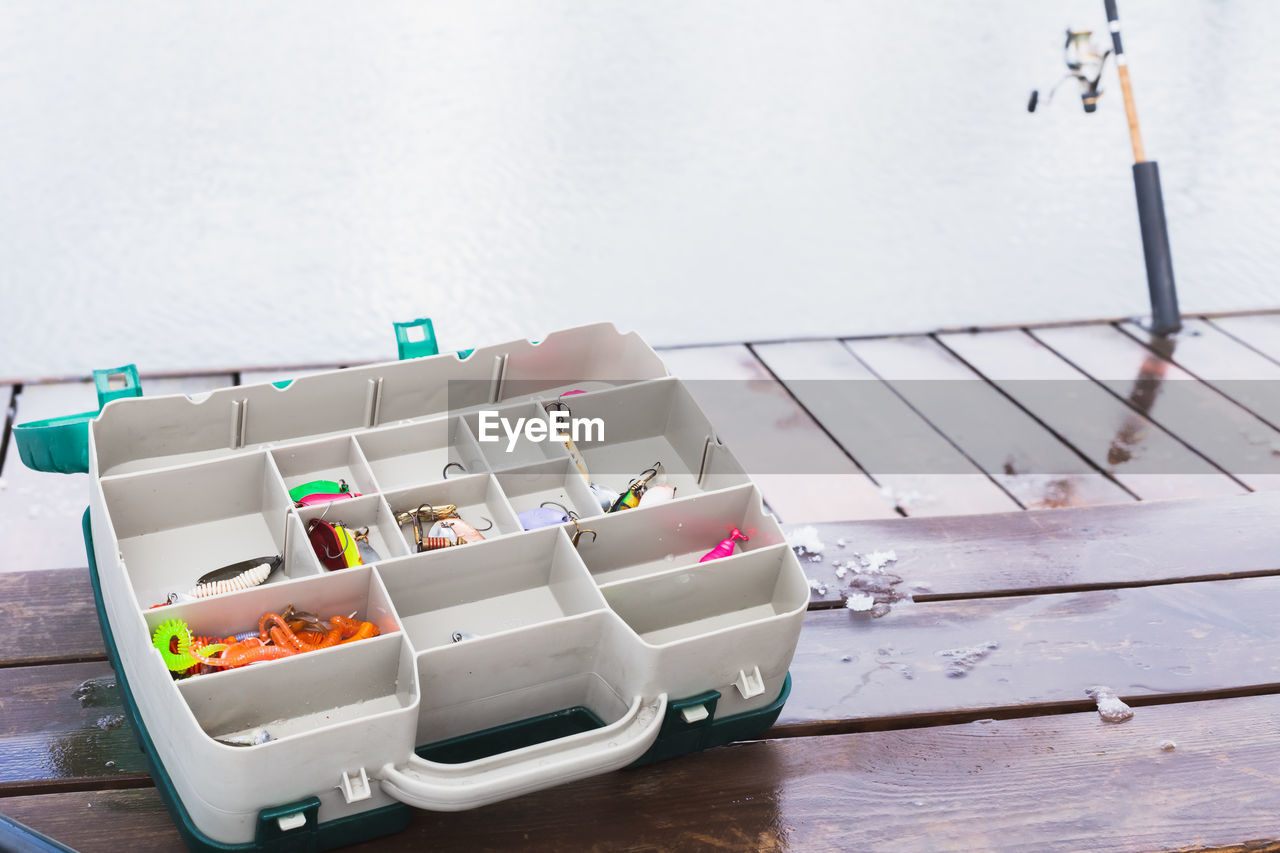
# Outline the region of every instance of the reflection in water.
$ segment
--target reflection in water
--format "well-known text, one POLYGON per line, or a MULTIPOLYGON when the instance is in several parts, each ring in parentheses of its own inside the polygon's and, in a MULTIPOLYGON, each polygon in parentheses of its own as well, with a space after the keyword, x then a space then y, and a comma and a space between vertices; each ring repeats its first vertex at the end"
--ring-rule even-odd
POLYGON ((1139 373, 1127 398, 1128 402, 1138 414, 1128 410, 1122 423, 1108 450, 1107 461, 1114 468, 1133 459, 1140 451, 1150 425, 1146 418, 1150 416, 1163 385, 1164 380, 1176 343, 1171 336, 1161 340, 1161 348, 1168 360, 1154 354, 1147 355, 1140 366, 1139 373))

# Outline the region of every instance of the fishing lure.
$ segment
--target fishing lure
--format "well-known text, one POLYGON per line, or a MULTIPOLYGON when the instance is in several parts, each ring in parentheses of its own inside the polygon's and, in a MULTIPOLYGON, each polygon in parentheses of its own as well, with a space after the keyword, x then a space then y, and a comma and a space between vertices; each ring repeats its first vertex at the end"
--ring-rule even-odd
POLYGON ((629 485, 627 490, 609 507, 608 512, 615 512, 637 507, 651 481, 658 476, 663 467, 660 461, 649 468, 644 469, 629 485))
POLYGON ((647 507, 669 502, 675 499, 675 487, 666 485, 655 485, 647 488, 644 493, 639 503, 639 507, 647 507))
POLYGON ((189 627, 181 619, 172 619, 159 623, 152 636, 152 644, 159 652, 167 668, 173 673, 182 673, 199 663, 196 655, 191 652, 192 637, 189 627))
POLYGON ((257 567, 262 564, 268 564, 273 571, 283 565, 283 556, 278 555, 264 556, 235 562, 209 572, 198 578, 196 584, 205 584, 232 579, 242 574, 246 571, 257 567))
MULTIPOLYGON (((306 497, 318 494, 350 494, 350 487, 343 479, 337 481, 325 480, 315 480, 295 487, 289 490, 290 499, 296 503, 306 497)), ((355 493, 352 497, 359 497, 355 493)))
POLYGON ((395 518, 396 524, 402 526, 417 519, 421 520, 424 516, 427 521, 433 522, 439 519, 455 515, 458 509, 455 504, 435 505, 423 504, 414 508, 396 513, 395 518))
POLYGON ((380 635, 380 631, 374 623, 367 621, 360 621, 353 618, 342 616, 334 616, 332 620, 336 627, 342 632, 342 643, 354 642, 380 635))
POLYGON ((317 556, 324 567, 331 570, 340 570, 348 566, 345 556, 346 547, 333 525, 318 518, 309 521, 306 530, 308 537, 317 556))
POLYGON ((369 541, 369 528, 367 526, 350 530, 357 547, 359 555, 364 563, 369 563, 378 562, 381 558, 369 541))
POLYGON ((562 506, 552 501, 545 501, 538 507, 521 512, 517 516, 524 530, 531 530, 560 524, 568 522, 573 514, 562 506))
POLYGON ((339 542, 343 549, 342 554, 346 567, 351 567, 363 565, 363 560, 356 541, 350 530, 340 523, 336 521, 333 526, 339 542))
POLYGON ((741 532, 737 527, 732 528, 728 537, 720 541, 717 546, 702 557, 699 562, 703 562, 724 557, 732 556, 734 552, 734 546, 735 540, 744 542, 749 541, 748 537, 741 532))
POLYGON ((356 498, 362 495, 354 493, 316 493, 302 498, 295 502, 295 506, 302 508, 318 505, 324 503, 356 498))
MULTIPOLYGON (((433 538, 445 538, 453 544, 482 542, 484 538, 480 531, 456 515, 434 523, 429 532, 428 537, 433 538)), ((486 531, 492 528, 492 522, 490 521, 486 531)))
POLYGON ((238 643, 225 648, 218 657, 207 657, 199 653, 193 653, 195 658, 204 665, 222 668, 235 668, 263 661, 280 659, 300 653, 290 647, 278 645, 251 645, 247 643, 238 643))
POLYGON ((205 598, 230 592, 252 588, 265 582, 274 569, 271 563, 264 562, 252 568, 245 570, 228 580, 202 581, 187 591, 185 595, 195 599, 205 598))
POLYGON ((599 503, 601 511, 607 513, 615 501, 620 497, 619 493, 613 490, 595 483, 590 483, 589 488, 593 495, 599 503))
MULTIPOLYGON (((562 443, 586 483, 590 485, 590 476, 585 458, 570 435, 565 433, 555 435, 562 443)), ((549 413, 555 410, 562 410, 566 412, 572 417, 572 410, 563 402, 562 397, 585 393, 580 390, 573 390, 560 395, 557 399, 544 405, 545 410, 549 413)))

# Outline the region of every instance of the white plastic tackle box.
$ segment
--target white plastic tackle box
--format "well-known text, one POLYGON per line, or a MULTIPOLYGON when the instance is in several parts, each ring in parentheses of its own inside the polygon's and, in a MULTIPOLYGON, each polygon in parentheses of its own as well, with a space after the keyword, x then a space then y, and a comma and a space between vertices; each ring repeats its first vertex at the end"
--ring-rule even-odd
POLYGON ((523 341, 307 376, 288 383, 227 387, 202 396, 114 399, 88 422, 87 464, 93 482, 85 530, 104 631, 126 703, 162 794, 189 846, 203 850, 328 849, 401 829, 412 807, 446 811, 468 809, 576 779, 757 735, 774 722, 790 689, 788 671, 809 597, 804 573, 755 487, 682 384, 639 336, 603 323, 555 332, 539 343, 523 341), (377 624, 379 636, 285 658, 175 680, 152 641, 164 620, 182 619, 195 635, 221 636, 256 629, 260 615, 293 605, 320 615, 345 614, 377 624), (605 438, 578 442, 586 477, 560 441, 479 442, 480 412, 541 420, 564 393, 574 418, 600 418, 605 438), (397 524, 396 514, 423 504, 453 504, 471 524, 492 523, 481 542, 416 554, 413 526, 397 524), (284 564, 259 586, 160 607, 170 593, 187 589, 209 568, 265 554, 282 555, 284 564), (335 571, 324 569, 306 533, 314 517, 366 528, 376 561, 335 571), (618 493, 658 461, 675 500, 605 514, 589 482, 618 493), (573 510, 589 534, 574 540, 572 523, 524 531, 518 515, 549 501, 573 510), (288 490, 316 478, 341 482, 360 497, 297 508, 288 490), (729 556, 701 561, 735 527, 749 537, 729 556))

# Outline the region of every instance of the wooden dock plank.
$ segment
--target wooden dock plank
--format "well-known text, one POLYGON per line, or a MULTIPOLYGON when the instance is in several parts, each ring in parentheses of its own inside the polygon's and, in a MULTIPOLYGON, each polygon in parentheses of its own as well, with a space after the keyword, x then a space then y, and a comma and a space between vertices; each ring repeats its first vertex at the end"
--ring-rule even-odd
POLYGON ((1086 460, 1005 397, 929 336, 904 337, 845 341, 847 348, 1017 499, 1025 508, 1034 509, 1130 502, 1135 498, 1091 466, 1086 460))
POLYGON ((877 486, 816 423, 744 345, 688 348, 663 351, 662 356, 670 371, 688 382, 689 390, 715 426, 717 433, 756 481, 771 509, 782 519, 821 521, 897 517, 896 511, 877 486), (787 473, 797 459, 803 459, 807 473, 787 473))
MULTIPOLYGON (((89 479, 87 474, 51 474, 28 470, 20 461, 15 441, 12 437, 5 455, 4 471, 0 473, 5 484, 0 493, 0 517, 17 528, 6 544, 6 560, 0 563, 0 572, 78 567, 85 564, 79 521, 88 502, 89 479)), ((15 424, 97 409, 97 400, 92 381, 26 385, 16 399, 15 424)), ((176 378, 142 379, 144 393, 150 396, 205 391, 231 384, 230 375, 213 375, 176 378)))
POLYGON ((1218 317, 1208 318, 1209 323, 1280 364, 1280 313, 1227 317, 1218 317))
MULTIPOLYGON (((963 719, 1077 711, 1090 706, 1084 691, 1094 684, 1105 684, 1130 701, 1154 702, 1280 690, 1280 622, 1274 619, 1274 602, 1280 594, 1279 576, 1066 593, 897 603, 881 619, 840 609, 809 612, 792 665, 793 691, 771 736, 778 737, 931 725, 963 719)), ((86 719, 74 690, 84 678, 110 678, 105 664, 81 664, 72 671, 61 665, 0 669, 0 688, 7 704, 25 686, 45 684, 44 713, 16 711, 0 731, 1 781, 21 779, 45 785, 84 785, 95 767, 107 775, 106 760, 128 769, 127 739, 106 740, 86 719)), ((105 689, 95 719, 119 716, 119 698, 105 689)))
POLYGON ((834 438, 891 494, 894 501, 908 515, 942 515, 1006 511, 1020 507, 1017 503, 844 348, 838 341, 758 345, 754 351, 834 438))
POLYGON ((1065 509, 1046 513, 1011 513, 966 517, 919 518, 812 525, 823 546, 821 563, 801 557, 807 574, 830 587, 825 600, 841 601, 841 592, 853 576, 847 571, 843 580, 835 575, 834 563, 857 563, 856 554, 893 551, 897 559, 884 570, 902 581, 894 587, 921 600, 951 597, 991 596, 1241 576, 1280 571, 1280 495, 1268 492, 1221 498, 1146 502, 1124 505, 1065 509))
POLYGON ((1133 322, 1121 324, 1119 329, 1178 365, 1276 427, 1280 429, 1280 364, 1264 356, 1202 319, 1189 318, 1183 320, 1183 330, 1175 336, 1162 338, 1151 334, 1133 322))
POLYGON ((792 666, 793 689, 777 728, 824 732, 893 727, 1044 709, 1080 710, 1091 702, 1083 691, 1095 684, 1107 685, 1124 697, 1183 697, 1215 692, 1280 692, 1280 625, 1274 617, 1274 602, 1280 593, 1280 576, 1078 592, 895 604, 882 619, 841 609, 809 612, 792 666))
MULTIPOLYGON (((1280 836, 1279 744, 1274 735, 1280 697, 1266 696, 1138 709, 1133 719, 1120 725, 1105 724, 1095 712, 899 731, 764 741, 734 745, 638 769, 612 773, 457 814, 416 811, 404 833, 349 848, 355 851, 436 849, 557 851, 568 850, 734 850, 1053 851, 1131 851, 1232 845, 1280 836)), ((12 797, 2 801, 6 814, 86 853, 116 850, 122 837, 136 853, 180 849, 178 835, 153 789, 12 797)), ((1255 842, 1249 851, 1277 850, 1275 842, 1255 842)))
POLYGON ((0 697, 4 711, 0 721, 0 793, 30 784, 54 781, 68 787, 107 787, 122 776, 135 777, 146 772, 144 759, 124 718, 114 675, 106 662, 0 668, 0 697))
POLYGON ((1223 496, 1242 492, 1246 489, 1199 457, 1158 426, 1125 405, 1035 339, 1019 329, 978 334, 960 333, 939 335, 941 342, 971 365, 1042 422, 1046 424, 1099 467, 1112 475, 1141 499, 1223 496))
POLYGON ((1184 370, 1108 324, 1033 330, 1033 335, 1138 412, 1146 416, 1253 490, 1280 490, 1280 455, 1272 452, 1273 446, 1280 447, 1280 431, 1225 397, 1184 370))
MULTIPOLYGON (((104 660, 105 652, 98 622, 87 568, 13 572, 0 572, 0 667, 81 660, 104 660)), ((86 562, 82 543, 79 561, 86 562)))

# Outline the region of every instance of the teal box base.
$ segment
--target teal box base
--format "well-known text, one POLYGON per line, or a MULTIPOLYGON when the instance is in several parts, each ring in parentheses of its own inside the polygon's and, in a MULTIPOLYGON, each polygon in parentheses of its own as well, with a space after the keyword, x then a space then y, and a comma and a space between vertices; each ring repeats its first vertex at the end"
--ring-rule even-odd
MULTIPOLYGON (((254 843, 226 844, 213 840, 196 828, 177 794, 139 714, 123 670, 103 602, 87 509, 82 524, 97 613, 110 663, 115 672, 125 714, 137 738, 158 791, 188 848, 203 853, 239 853, 243 851, 266 851, 270 853, 299 853, 332 849, 399 832, 407 826, 413 812, 409 806, 394 805, 324 823, 317 822, 319 800, 315 798, 263 808, 254 843), (279 831, 276 818, 297 813, 306 815, 306 827, 285 834, 279 831)), ((719 719, 714 715, 721 693, 712 691, 670 702, 656 743, 630 767, 638 767, 736 741, 757 738, 773 725, 790 693, 791 681, 789 673, 776 700, 764 708, 719 719), (682 711, 701 704, 708 710, 705 718, 688 723, 682 711)), ((415 752, 424 759, 446 763, 460 763, 597 728, 605 724, 587 708, 573 708, 419 747, 415 752)))

